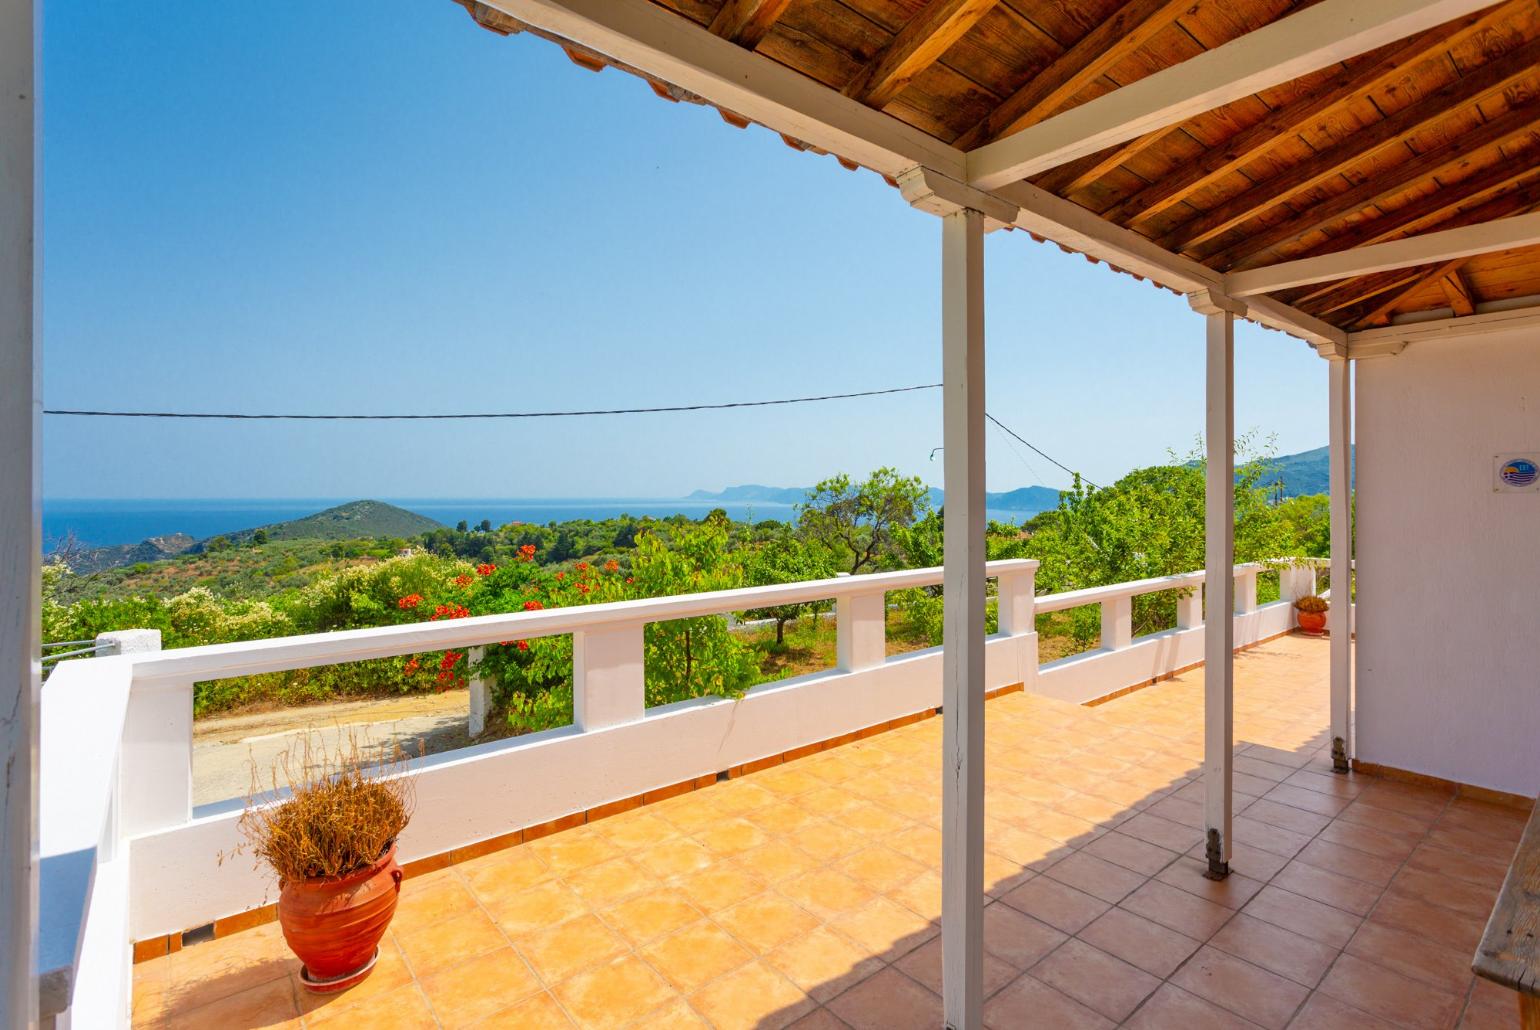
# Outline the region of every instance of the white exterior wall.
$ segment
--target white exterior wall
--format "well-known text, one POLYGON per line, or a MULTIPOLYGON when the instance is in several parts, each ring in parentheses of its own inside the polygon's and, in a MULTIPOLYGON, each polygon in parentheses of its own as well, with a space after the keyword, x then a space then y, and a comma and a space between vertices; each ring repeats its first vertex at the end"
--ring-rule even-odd
POLYGON ((1540 447, 1540 331, 1522 331, 1414 343, 1397 356, 1357 362, 1357 756, 1360 760, 1530 796, 1540 792, 1540 550, 1540 495, 1493 492, 1493 455, 1540 447))

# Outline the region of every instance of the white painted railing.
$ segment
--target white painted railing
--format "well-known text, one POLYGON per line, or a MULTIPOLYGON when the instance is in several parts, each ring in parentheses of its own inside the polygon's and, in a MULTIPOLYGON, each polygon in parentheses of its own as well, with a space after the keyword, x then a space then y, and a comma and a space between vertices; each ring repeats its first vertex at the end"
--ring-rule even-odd
MULTIPOLYGON (((418 808, 399 845, 403 861, 435 855, 936 708, 941 703, 940 648, 886 656, 885 595, 890 591, 941 584, 942 569, 934 568, 779 585, 64 662, 45 687, 42 819, 45 847, 89 866, 72 947, 83 980, 94 924, 111 930, 105 963, 126 968, 125 942, 189 929, 272 901, 271 887, 248 861, 220 861, 237 843, 238 802, 192 807, 192 698, 194 682, 564 634, 574 636, 574 723, 570 726, 414 760, 418 808), (645 708, 642 630, 645 624, 834 598, 838 662, 832 670, 760 685, 738 700, 703 698, 645 708)), ((999 629, 986 643, 986 691, 1019 683, 1027 690, 1083 703, 1202 662, 1201 572, 1034 597, 1035 560, 989 562, 997 587, 999 629), (1101 648, 1039 667, 1035 615, 1093 604, 1102 606, 1101 648), (1177 628, 1136 638, 1130 622, 1134 596, 1180 590, 1177 628)), ((1236 645, 1242 646, 1292 627, 1291 600, 1313 585, 1312 569, 1283 569, 1283 601, 1258 607, 1255 584, 1261 565, 1237 566, 1236 645)), ((69 939, 67 921, 55 936, 69 939)))

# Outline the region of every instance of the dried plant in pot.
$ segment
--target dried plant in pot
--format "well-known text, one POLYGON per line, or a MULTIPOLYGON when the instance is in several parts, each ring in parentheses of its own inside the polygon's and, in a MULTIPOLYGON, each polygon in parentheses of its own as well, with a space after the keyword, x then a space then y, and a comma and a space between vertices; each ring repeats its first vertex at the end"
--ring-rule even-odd
POLYGON ((1298 627, 1305 634, 1315 636, 1323 636, 1326 626, 1327 618, 1326 614, 1329 609, 1329 605, 1326 599, 1315 595, 1306 595, 1295 600, 1294 605, 1296 610, 1298 627))
POLYGON ((363 980, 372 971, 381 941, 396 908, 403 873, 395 860, 397 838, 410 819, 414 799, 412 782, 405 769, 406 757, 397 745, 381 750, 372 759, 351 734, 329 751, 309 736, 281 757, 272 770, 270 789, 261 790, 254 771, 253 789, 240 822, 243 845, 276 874, 281 892, 276 912, 287 944, 303 964, 300 977, 307 989, 319 993, 339 992, 363 980))

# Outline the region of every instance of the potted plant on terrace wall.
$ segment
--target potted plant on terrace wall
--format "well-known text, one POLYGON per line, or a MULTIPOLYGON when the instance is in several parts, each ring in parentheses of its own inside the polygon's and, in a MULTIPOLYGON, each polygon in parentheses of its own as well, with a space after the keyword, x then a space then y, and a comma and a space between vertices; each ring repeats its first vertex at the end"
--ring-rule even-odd
POLYGON ((1327 620, 1326 614, 1329 609, 1329 605, 1326 599, 1315 595, 1306 595, 1295 600, 1294 605, 1296 610, 1298 627, 1305 635, 1320 636, 1324 634, 1327 620))
POLYGON ((403 873, 395 859, 397 838, 411 817, 414 795, 403 752, 396 746, 372 761, 366 758, 355 737, 326 752, 308 737, 297 751, 288 751, 272 770, 271 791, 260 791, 254 774, 253 792, 240 822, 243 844, 276 873, 281 891, 276 913, 286 942, 303 964, 299 978, 312 993, 333 993, 350 987, 368 977, 378 956, 378 947, 396 908, 403 873))

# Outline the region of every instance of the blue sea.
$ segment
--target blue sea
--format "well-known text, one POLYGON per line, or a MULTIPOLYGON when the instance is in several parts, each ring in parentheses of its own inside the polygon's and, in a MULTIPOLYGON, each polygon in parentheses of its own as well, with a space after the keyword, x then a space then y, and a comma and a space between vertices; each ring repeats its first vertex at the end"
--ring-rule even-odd
MULTIPOLYGON (((354 499, 299 498, 295 499, 137 499, 133 500, 47 499, 43 505, 44 551, 50 551, 71 532, 81 546, 94 547, 139 543, 148 537, 182 532, 197 539, 303 517, 354 499)), ((462 520, 474 525, 488 518, 496 527, 511 522, 549 523, 580 519, 603 519, 622 515, 663 517, 678 514, 699 519, 718 506, 736 520, 796 519, 795 506, 765 502, 746 503, 708 500, 640 498, 459 499, 385 498, 379 499, 451 526, 462 520)), ((1022 511, 989 511, 989 518, 1014 523, 1023 517, 1022 511)))

